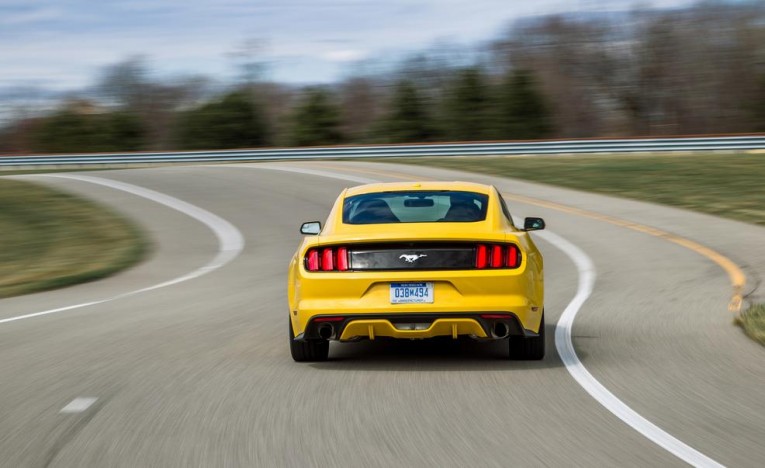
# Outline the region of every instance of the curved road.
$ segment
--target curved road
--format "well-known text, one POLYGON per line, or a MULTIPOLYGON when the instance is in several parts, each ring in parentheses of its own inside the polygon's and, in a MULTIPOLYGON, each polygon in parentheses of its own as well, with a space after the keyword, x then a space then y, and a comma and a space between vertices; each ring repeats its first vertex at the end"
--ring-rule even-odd
POLYGON ((667 239, 569 209, 574 208, 651 226, 713 248, 744 268, 750 294, 765 275, 765 229, 682 210, 517 181, 423 167, 359 163, 312 162, 154 168, 53 176, 39 175, 21 177, 98 199, 140 221, 156 243, 150 260, 115 277, 66 289, 2 300, 0 310, 0 467, 198 466, 681 466, 688 462, 702 465, 761 466, 765 457, 765 349, 743 336, 727 310, 732 288, 727 273, 707 257, 667 239), (542 363, 502 361, 502 346, 455 342, 428 342, 332 344, 329 363, 303 364, 292 363, 286 341, 286 265, 299 240, 299 222, 324 218, 340 189, 369 180, 409 180, 421 178, 491 182, 511 199, 514 216, 543 215, 551 231, 536 237, 546 261, 548 355, 542 363), (571 339, 581 366, 602 389, 580 385, 556 351, 555 326, 566 308, 576 307, 571 339), (691 451, 678 454, 661 445, 662 434, 691 451), (635 414, 618 414, 625 407, 635 414))

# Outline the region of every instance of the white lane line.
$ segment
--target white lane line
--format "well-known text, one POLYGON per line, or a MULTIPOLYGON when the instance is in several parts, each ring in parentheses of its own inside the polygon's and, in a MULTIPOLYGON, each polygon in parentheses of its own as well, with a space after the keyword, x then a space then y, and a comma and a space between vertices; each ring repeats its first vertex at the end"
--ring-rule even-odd
POLYGON ((199 277, 224 266, 238 256, 244 247, 244 239, 241 233, 234 225, 222 218, 206 210, 171 196, 142 187, 112 180, 88 176, 72 175, 46 175, 25 176, 26 177, 51 177, 76 180, 104 186, 123 191, 148 199, 183 213, 204 224, 212 230, 216 236, 219 244, 216 256, 205 265, 182 276, 157 284, 107 298, 38 312, 0 319, 0 324, 68 311, 74 309, 100 304, 173 285, 199 277))
POLYGON ((93 397, 78 397, 73 400, 59 411, 59 413, 79 413, 85 411, 97 401, 97 398, 93 397))
POLYGON ((698 467, 722 467, 722 465, 679 440, 649 421, 631 408, 607 389, 587 370, 576 354, 572 341, 572 330, 575 317, 593 291, 596 275, 594 264, 586 253, 568 240, 550 231, 537 232, 536 234, 566 254, 575 264, 579 274, 577 293, 565 309, 556 325, 555 342, 558 352, 567 370, 582 388, 604 407, 624 422, 647 438, 685 462, 698 467))
MULTIPOLYGON (((694 466, 707 467, 723 467, 719 463, 680 441, 646 419, 619 399, 598 381, 584 366, 576 354, 571 337, 574 319, 582 306, 592 293, 596 277, 594 263, 584 251, 566 239, 550 231, 541 231, 534 233, 565 253, 576 266, 579 277, 577 292, 565 309, 556 326, 555 337, 556 348, 566 368, 578 384, 600 404, 628 425, 647 438, 685 462, 694 466)), ((340 173, 279 166, 268 166, 267 169, 317 175, 360 182, 362 178, 350 176, 346 177, 340 173)), ((381 181, 364 178, 362 183, 372 183, 381 181)), ((239 167, 258 168, 253 166, 241 165, 239 167)))

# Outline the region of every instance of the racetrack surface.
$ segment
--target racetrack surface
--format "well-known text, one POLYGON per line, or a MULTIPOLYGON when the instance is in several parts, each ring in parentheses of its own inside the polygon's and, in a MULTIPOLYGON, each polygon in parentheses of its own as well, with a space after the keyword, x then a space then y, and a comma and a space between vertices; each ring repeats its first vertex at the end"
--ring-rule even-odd
MULTIPOLYGON (((0 467, 156 466, 681 466, 685 463, 605 408, 574 380, 556 352, 555 325, 579 291, 583 271, 551 236, 534 236, 545 257, 548 354, 543 362, 503 361, 503 346, 451 341, 371 342, 332 345, 329 363, 301 364, 292 362, 287 344, 286 269, 300 238, 298 227, 302 221, 324 220, 340 189, 369 180, 454 179, 494 183, 503 193, 559 203, 662 229, 711 247, 744 267, 750 292, 765 274, 765 229, 682 210, 511 180, 421 167, 361 163, 316 162, 155 168, 93 173, 86 175, 159 192, 220 218, 194 218, 178 210, 188 206, 161 204, 138 194, 84 180, 36 175, 23 177, 101 200, 140 222, 157 245, 149 261, 111 278, 66 289, 2 300, 0 308, 0 467), (242 234, 244 243, 237 251, 211 229, 223 221, 242 234), (90 302, 94 304, 14 321, 6 319, 90 302), (196 272, 201 274, 161 288, 125 295, 196 272), (221 245, 229 245, 230 261, 202 269, 220 256, 221 245)), ((547 206, 509 200, 514 216, 544 216, 550 231, 581 251, 594 265, 594 289, 575 317, 572 341, 581 364, 617 399, 663 431, 717 463, 732 466, 761 466, 765 457, 765 349, 743 336, 727 310, 732 289, 726 272, 706 257, 666 239, 547 206)))

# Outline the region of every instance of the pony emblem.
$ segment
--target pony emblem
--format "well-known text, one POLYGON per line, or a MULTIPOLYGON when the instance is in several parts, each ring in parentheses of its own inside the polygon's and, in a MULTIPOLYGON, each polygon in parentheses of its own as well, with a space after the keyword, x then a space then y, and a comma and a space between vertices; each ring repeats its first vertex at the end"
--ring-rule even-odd
POLYGON ((408 263, 413 263, 419 259, 420 258, 428 256, 425 254, 403 254, 401 255, 400 255, 399 259, 403 259, 408 263))

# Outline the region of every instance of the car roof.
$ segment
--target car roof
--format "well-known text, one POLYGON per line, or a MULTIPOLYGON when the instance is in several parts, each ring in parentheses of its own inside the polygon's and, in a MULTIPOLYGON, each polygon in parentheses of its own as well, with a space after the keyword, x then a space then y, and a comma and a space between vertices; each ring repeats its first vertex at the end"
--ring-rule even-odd
POLYGON ((400 182, 376 183, 357 186, 347 189, 345 196, 347 197, 364 194, 384 192, 407 191, 464 191, 485 194, 490 194, 491 190, 491 186, 483 184, 457 181, 423 181, 421 182, 400 182))

